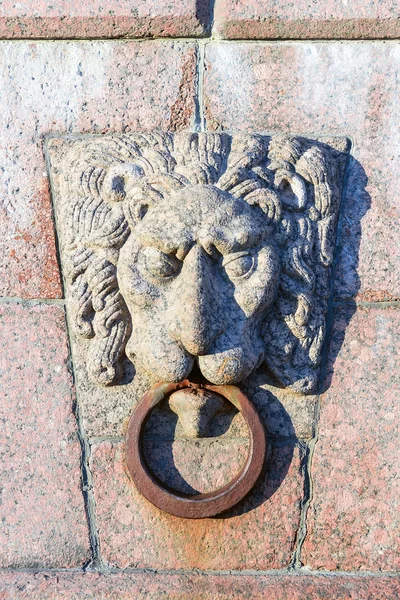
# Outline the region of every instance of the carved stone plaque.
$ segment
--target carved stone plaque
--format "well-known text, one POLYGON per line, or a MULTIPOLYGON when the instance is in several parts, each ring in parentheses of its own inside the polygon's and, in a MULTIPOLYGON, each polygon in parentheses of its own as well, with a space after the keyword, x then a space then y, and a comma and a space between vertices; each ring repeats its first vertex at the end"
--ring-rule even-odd
POLYGON ((304 394, 315 392, 318 379, 336 227, 347 149, 346 138, 309 139, 287 135, 233 135, 222 133, 162 133, 49 138, 48 147, 57 226, 70 322, 77 336, 88 339, 87 370, 92 381, 101 386, 112 386, 121 382, 127 359, 159 381, 176 382, 187 378, 195 365, 213 385, 238 384, 264 362, 279 385, 304 394))
MULTIPOLYGON (((223 133, 158 133, 52 138, 48 145, 52 188, 72 339, 86 340, 84 355, 78 342, 78 389, 86 388, 86 397, 91 396, 90 388, 103 391, 93 401, 95 414, 106 407, 107 415, 121 404, 124 424, 131 413, 126 430, 125 456, 128 472, 142 495, 160 509, 184 518, 203 518, 222 513, 247 495, 262 472, 266 450, 265 419, 260 414, 255 372, 262 365, 276 386, 305 395, 316 392, 324 336, 330 273, 347 148, 345 138, 307 139, 295 136, 232 135, 223 133), (235 408, 247 434, 249 453, 240 470, 226 485, 206 493, 190 494, 177 490, 155 473, 144 454, 144 439, 151 416, 166 403, 179 417, 179 424, 186 438, 202 437, 216 415, 235 408), (110 402, 104 400, 110 390, 119 390, 110 402), (242 383, 249 396, 233 385, 242 383)), ((157 430, 165 436, 163 424, 157 430)))

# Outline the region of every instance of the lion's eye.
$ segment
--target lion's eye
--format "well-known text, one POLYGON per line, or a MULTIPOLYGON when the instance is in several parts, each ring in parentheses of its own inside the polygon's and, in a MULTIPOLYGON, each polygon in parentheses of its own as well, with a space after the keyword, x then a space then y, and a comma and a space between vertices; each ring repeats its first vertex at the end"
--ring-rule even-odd
POLYGON ((177 274, 180 270, 182 263, 175 256, 166 254, 154 248, 146 247, 143 252, 145 259, 146 270, 153 276, 159 278, 168 278, 177 274))
POLYGON ((239 253, 241 254, 232 255, 228 257, 227 256, 223 262, 223 265, 228 276, 233 279, 242 277, 248 274, 252 271, 254 264, 254 258, 252 254, 246 253, 239 253))

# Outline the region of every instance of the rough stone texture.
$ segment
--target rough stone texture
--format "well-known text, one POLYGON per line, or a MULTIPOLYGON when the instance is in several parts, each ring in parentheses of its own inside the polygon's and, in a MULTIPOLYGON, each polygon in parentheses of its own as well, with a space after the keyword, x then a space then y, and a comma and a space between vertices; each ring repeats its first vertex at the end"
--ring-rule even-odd
POLYGON ((400 392, 400 310, 391 308, 360 308, 352 318, 354 308, 346 306, 336 310, 334 330, 330 346, 328 382, 329 390, 323 395, 319 432, 312 468, 313 488, 313 499, 307 518, 308 532, 302 556, 303 563, 313 568, 349 570, 365 569, 374 570, 400 570, 400 431, 398 415, 398 400, 400 392))
POLYGON ((225 38, 238 39, 257 39, 280 38, 305 39, 329 38, 398 38, 400 33, 400 9, 398 3, 391 0, 377 0, 370 2, 360 0, 349 2, 338 0, 322 0, 318 2, 307 0, 292 2, 266 0, 262 2, 255 0, 215 0, 215 27, 217 34, 225 38))
POLYGON ((54 138, 49 143, 52 179, 70 319, 77 335, 91 340, 88 357, 88 374, 100 385, 117 384, 121 377, 120 362, 125 356, 160 380, 178 382, 188 377, 196 362, 205 379, 217 385, 238 384, 265 360, 273 374, 285 386, 303 394, 316 391, 329 290, 329 270, 332 260, 347 142, 342 138, 325 143, 291 136, 264 136, 191 133, 163 134, 156 133, 90 138, 54 138))
MULTIPOLYGON (((94 489, 103 558, 111 565, 121 567, 141 567, 157 569, 264 569, 287 567, 291 561, 300 520, 300 504, 303 493, 302 460, 302 450, 289 444, 272 448, 266 467, 267 474, 245 500, 229 511, 224 518, 202 519, 198 521, 176 518, 160 511, 141 497, 128 477, 124 461, 124 444, 103 442, 92 446, 91 466, 94 477, 94 489)), ((221 446, 217 445, 216 458, 221 452, 221 446)), ((227 460, 232 461, 232 446, 227 460)))
POLYGON ((43 137, 52 133, 101 133, 158 128, 174 130, 193 126, 195 110, 194 93, 196 74, 196 55, 193 43, 165 42, 125 42, 121 41, 99 42, 0 42, 0 83, 2 91, 2 113, 0 141, 1 164, 0 179, 0 234, 2 241, 0 252, 0 295, 27 297, 61 297, 61 290, 55 248, 49 189, 43 151, 43 137))
POLYGON ((90 559, 89 537, 81 486, 80 460, 81 453, 75 417, 71 409, 74 401, 73 387, 67 364, 68 355, 63 307, 44 305, 25 307, 15 304, 0 304, 0 375, 2 398, 0 405, 0 474, 1 488, 0 517, 0 567, 79 567, 90 559))
POLYGON ((0 599, 5 600, 80 600, 116 600, 143 600, 189 600, 259 600, 263 598, 270 600, 360 600, 394 600, 400 596, 400 578, 395 576, 346 575, 316 575, 312 574, 298 575, 293 574, 279 575, 257 575, 182 573, 118 573, 102 575, 94 573, 52 573, 1 573, 0 578, 0 599))
POLYGON ((0 7, 0 38, 46 38, 50 39, 91 38, 178 37, 198 36, 204 34, 209 20, 209 4, 207 0, 170 0, 163 2, 156 0, 110 0, 106 5, 100 0, 92 0, 85 2, 62 0, 54 2, 47 0, 29 0, 20 3, 13 0, 3 0, 0 7))
POLYGON ((336 272, 336 295, 341 298, 357 297, 367 300, 392 300, 400 297, 399 190, 399 173, 393 166, 398 161, 400 146, 400 131, 396 124, 400 119, 400 82, 397 76, 400 65, 400 48, 397 44, 380 42, 299 43, 284 42, 259 44, 238 43, 233 45, 225 43, 213 43, 206 46, 207 67, 205 89, 207 127, 252 131, 293 131, 312 136, 317 134, 346 135, 352 137, 352 158, 349 163, 347 187, 341 224, 340 254, 336 272))

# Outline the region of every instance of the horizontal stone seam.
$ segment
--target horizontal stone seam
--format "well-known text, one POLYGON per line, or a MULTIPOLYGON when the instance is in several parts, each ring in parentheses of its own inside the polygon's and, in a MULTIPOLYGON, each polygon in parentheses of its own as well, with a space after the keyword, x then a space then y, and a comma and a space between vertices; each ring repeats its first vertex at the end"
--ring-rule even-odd
POLYGON ((202 39, 206 39, 214 42, 245 43, 249 42, 258 43, 278 43, 293 42, 297 43, 322 42, 367 42, 365 43, 373 42, 400 41, 400 35, 388 37, 384 36, 380 37, 375 35, 370 38, 368 37, 331 37, 294 37, 284 36, 276 38, 277 37, 244 38, 234 37, 220 37, 219 33, 214 31, 212 36, 202 36, 202 39))
POLYGON ((123 42, 128 43, 137 43, 146 44, 161 43, 170 44, 174 42, 191 43, 202 41, 208 45, 213 43, 237 45, 244 44, 257 44, 261 45, 278 44, 290 44, 327 43, 356 44, 362 43, 397 44, 400 40, 400 36, 395 37, 351 38, 317 38, 264 38, 260 39, 254 38, 221 38, 214 35, 198 35, 200 36, 154 37, 142 38, 114 37, 87 37, 83 38, 75 37, 46 38, 34 37, 20 37, 8 38, 0 36, 0 43, 17 43, 22 42, 43 43, 68 42, 73 43, 98 42, 119 43, 123 42))
POLYGON ((10 297, 0 297, 0 304, 16 304, 26 306, 34 306, 40 304, 44 304, 65 306, 66 302, 64 298, 32 298, 10 297))
MULTIPOLYGON (((189 437, 178 437, 170 438, 172 437, 153 436, 143 435, 143 440, 154 441, 164 441, 187 440, 194 440, 197 442, 213 440, 218 439, 219 442, 228 443, 234 441, 240 441, 238 442, 246 441, 250 438, 246 437, 229 437, 222 439, 217 436, 217 438, 211 437, 187 438, 189 437)), ((124 436, 111 436, 95 436, 88 438, 90 443, 113 442, 121 442, 125 440, 124 436)))
POLYGON ((400 35, 393 37, 383 37, 375 36, 370 38, 364 37, 357 37, 353 38, 347 37, 334 37, 330 38, 324 37, 297 38, 299 37, 259 38, 228 38, 220 37, 218 33, 214 31, 212 36, 204 36, 201 38, 207 45, 211 43, 226 44, 257 44, 261 45, 276 44, 286 44, 293 43, 297 44, 318 43, 334 43, 338 42, 343 43, 392 43, 400 42, 400 35))
MULTIPOLYGON (((48 140, 61 138, 68 140, 88 140, 101 139, 105 137, 113 135, 113 131, 105 134, 99 133, 66 133, 60 130, 44 135, 43 137, 47 143, 48 140)), ((325 138, 338 137, 338 134, 329 130, 322 133, 320 131, 306 132, 300 130, 291 132, 290 136, 294 136, 310 138, 317 138, 321 139, 325 138)), ((252 129, 251 134, 254 135, 262 135, 268 137, 276 135, 281 130, 252 129)), ((246 135, 249 133, 242 130, 227 128, 220 132, 221 133, 232 135, 246 135)), ((197 119, 192 127, 185 129, 185 133, 195 132, 199 132, 199 123, 197 119)), ((353 148, 354 146, 354 140, 351 135, 344 132, 340 137, 346 138, 350 140, 353 148)), ((205 49, 205 44, 197 44, 198 49, 205 49)), ((207 130, 207 125, 203 132, 212 134, 216 132, 207 130)), ((129 133, 140 133, 140 130, 134 130, 129 133)))
POLYGON ((104 575, 119 575, 123 574, 130 575, 139 575, 150 574, 162 576, 173 576, 177 575, 194 576, 215 576, 244 577, 248 576, 260 578, 263 577, 272 577, 289 576, 294 578, 298 577, 339 578, 358 579, 373 578, 377 579, 382 578, 398 578, 400 575, 400 571, 334 571, 320 570, 314 571, 304 567, 298 568, 277 569, 268 571, 261 571, 245 570, 241 571, 233 570, 188 570, 182 569, 170 570, 166 569, 134 568, 129 568, 119 569, 114 567, 73 569, 52 568, 0 568, 0 573, 26 573, 37 574, 46 573, 50 575, 65 574, 73 574, 98 573, 104 575))
POLYGON ((117 435, 113 436, 111 435, 107 435, 109 436, 97 436, 89 437, 88 435, 88 440, 89 444, 96 444, 104 442, 117 443, 123 442, 125 438, 124 437, 124 436, 117 435))
POLYGON ((375 308, 382 308, 380 309, 389 308, 400 308, 400 300, 384 301, 386 300, 378 301, 359 301, 352 299, 345 299, 341 300, 336 300, 332 303, 334 307, 344 306, 348 305, 360 307, 375 308))
MULTIPOLYGON (((33 298, 11 297, 0 297, 0 304, 17 304, 25 306, 34 306, 40 304, 56 305, 65 306, 66 302, 65 298, 33 298)), ((349 305, 361 306, 375 308, 400 308, 400 300, 384 301, 386 300, 378 301, 359 301, 349 298, 351 299, 340 299, 332 301, 334 306, 349 305)))
POLYGON ((191 438, 182 436, 182 437, 177 436, 177 437, 172 438, 152 436, 143 435, 143 440, 152 441, 158 441, 169 442, 181 440, 189 441, 189 440, 198 442, 203 443, 210 442, 208 441, 216 440, 220 443, 224 444, 228 444, 232 442, 242 442, 249 441, 249 437, 237 437, 235 436, 223 438, 221 436, 209 437, 193 437, 191 438))
MULTIPOLYGON (((0 42, 9 43, 27 42, 40 43, 68 42, 73 43, 99 42, 118 43, 124 42, 129 43, 139 43, 150 44, 162 42, 166 44, 170 44, 174 42, 193 43, 205 39, 212 39, 210 35, 206 35, 193 36, 149 37, 132 38, 123 36, 115 37, 60 37, 18 37, 8 38, 0 35, 0 42)), ((232 42, 236 42, 238 40, 232 40, 232 42)))
MULTIPOLYGON (((321 141, 323 138, 340 137, 350 139, 352 145, 349 153, 353 156, 352 149, 354 146, 354 138, 345 132, 339 135, 333 131, 328 130, 323 132, 317 130, 312 132, 304 132, 304 130, 290 131, 290 137, 305 137, 309 139, 319 138, 321 141)), ((224 128, 220 133, 231 135, 245 136, 250 134, 253 135, 260 135, 270 137, 275 135, 281 131, 277 129, 259 129, 255 128, 250 131, 241 130, 229 128, 224 128)), ((75 137, 89 137, 93 138, 93 135, 102 135, 100 134, 68 134, 68 137, 74 138, 75 137)), ((52 134, 47 137, 60 137, 56 134, 52 134)), ((205 132, 209 133, 216 133, 212 130, 205 132)))
MULTIPOLYGON (((294 443, 300 447, 304 448, 307 443, 314 438, 302 438, 291 436, 274 436, 267 433, 268 440, 269 440, 278 446, 284 446, 290 443, 294 443)), ((144 436, 144 439, 154 441, 162 441, 187 440, 192 439, 196 441, 207 440, 212 440, 219 439, 219 441, 228 443, 234 441, 245 441, 249 439, 245 437, 230 437, 225 439, 221 439, 217 436, 216 438, 211 437, 203 438, 165 438, 154 436, 144 436)), ((125 436, 119 435, 107 435, 105 436, 94 436, 86 438, 90 445, 106 442, 115 443, 120 443, 125 440, 125 436)))

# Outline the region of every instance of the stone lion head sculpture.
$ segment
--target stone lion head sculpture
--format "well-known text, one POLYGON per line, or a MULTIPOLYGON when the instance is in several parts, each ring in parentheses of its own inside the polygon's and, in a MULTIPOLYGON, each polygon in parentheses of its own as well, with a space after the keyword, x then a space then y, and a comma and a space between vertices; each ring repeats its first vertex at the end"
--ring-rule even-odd
POLYGON ((50 146, 53 175, 59 179, 60 200, 57 209, 67 291, 72 303, 72 323, 78 335, 91 339, 88 360, 89 375, 101 385, 112 385, 121 375, 121 359, 126 356, 163 381, 178 381, 187 378, 196 364, 206 379, 215 384, 239 383, 264 361, 279 383, 306 394, 315 390, 325 327, 328 287, 343 170, 344 142, 329 144, 297 137, 192 133, 153 133, 77 139, 61 144, 55 139, 50 146))

